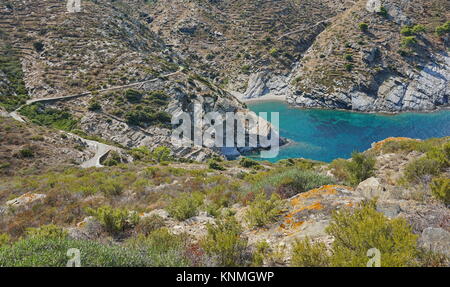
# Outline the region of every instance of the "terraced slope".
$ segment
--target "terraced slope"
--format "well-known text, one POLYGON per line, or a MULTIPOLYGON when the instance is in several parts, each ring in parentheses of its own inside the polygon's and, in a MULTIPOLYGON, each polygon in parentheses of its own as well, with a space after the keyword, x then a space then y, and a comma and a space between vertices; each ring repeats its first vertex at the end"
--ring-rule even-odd
POLYGON ((385 111, 392 112, 412 110, 432 110, 439 106, 449 105, 448 99, 450 94, 450 58, 448 54, 448 33, 436 34, 434 30, 450 19, 450 2, 438 0, 402 1, 398 0, 382 1, 385 9, 385 14, 366 9, 367 3, 374 2, 364 0, 359 2, 336 19, 331 26, 321 33, 301 61, 293 82, 294 93, 288 96, 288 103, 302 107, 317 107, 351 109, 361 111, 385 111))
POLYGON ((285 0, 268 0, 246 1, 231 0, 215 1, 163 0, 150 5, 151 9, 149 13, 152 18, 151 28, 174 46, 175 50, 179 51, 190 65, 201 70, 203 75, 212 79, 233 91, 245 92, 247 88, 247 82, 250 74, 265 70, 272 71, 276 74, 287 75, 305 50, 309 47, 316 36, 323 30, 333 17, 350 6, 355 1, 325 1, 309 0, 305 1, 285 0))

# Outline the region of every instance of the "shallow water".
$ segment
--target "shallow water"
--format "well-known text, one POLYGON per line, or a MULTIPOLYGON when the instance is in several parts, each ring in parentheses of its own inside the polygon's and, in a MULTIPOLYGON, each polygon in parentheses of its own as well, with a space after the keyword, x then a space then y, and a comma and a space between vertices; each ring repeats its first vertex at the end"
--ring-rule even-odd
POLYGON ((352 151, 363 151, 369 148, 373 142, 379 141, 389 137, 407 137, 421 139, 436 137, 450 136, 450 111, 446 110, 430 113, 404 113, 397 115, 368 114, 342 111, 313 109, 307 110, 293 108, 282 102, 263 102, 247 104, 249 108, 256 112, 280 112, 280 135, 294 141, 294 144, 281 148, 278 157, 269 160, 273 162, 287 158, 305 158, 329 162, 337 158, 350 158, 352 151))

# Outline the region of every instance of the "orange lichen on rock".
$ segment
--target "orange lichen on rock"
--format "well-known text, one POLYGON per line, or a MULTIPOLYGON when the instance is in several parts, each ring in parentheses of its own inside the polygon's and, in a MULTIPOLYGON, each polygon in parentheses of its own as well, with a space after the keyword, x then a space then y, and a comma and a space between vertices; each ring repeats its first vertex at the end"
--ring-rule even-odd
POLYGON ((312 198, 310 197, 336 194, 338 191, 338 189, 342 189, 353 190, 351 189, 353 188, 342 185, 324 185, 324 186, 314 189, 311 190, 307 192, 302 193, 298 195, 290 201, 291 205, 293 206, 297 206, 301 201, 303 199, 312 198))
POLYGON ((392 137, 385 139, 381 141, 377 142, 373 144, 373 149, 377 150, 381 148, 385 143, 395 141, 404 141, 408 140, 413 141, 417 141, 417 140, 405 137, 392 137))

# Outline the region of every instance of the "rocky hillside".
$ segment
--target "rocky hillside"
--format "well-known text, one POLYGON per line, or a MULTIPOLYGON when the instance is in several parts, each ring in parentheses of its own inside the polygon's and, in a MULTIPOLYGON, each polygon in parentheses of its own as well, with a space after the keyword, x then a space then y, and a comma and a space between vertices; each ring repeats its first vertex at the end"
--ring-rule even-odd
MULTIPOLYGON (((188 63, 148 26, 151 18, 145 6, 140 10, 143 1, 84 1, 82 13, 68 13, 64 1, 46 1, 39 3, 32 1, 6 1, 0 9, 2 17, 0 24, 3 58, 1 85, 7 87, 0 92, 1 103, 9 112, 21 107, 22 117, 39 124, 56 127, 79 134, 99 138, 122 147, 130 148, 146 145, 152 148, 158 145, 170 145, 171 115, 187 112, 193 114, 195 104, 203 107, 203 112, 215 111, 228 112, 247 111, 243 104, 208 79, 203 77, 189 67, 188 63)), ((209 149, 183 147, 172 151, 179 156, 200 161, 212 153, 209 149)), ((239 150, 233 149, 230 154, 239 156, 239 150)))
POLYGON ((424 1, 382 1, 382 7, 373 8, 376 1, 359 1, 350 9, 337 18, 324 32, 320 34, 301 60, 293 82, 294 92, 288 98, 289 103, 303 107, 317 107, 351 109, 361 111, 382 111, 395 112, 411 110, 432 110, 439 106, 448 106, 450 65, 448 53, 448 31, 437 34, 435 30, 448 20, 450 4, 446 1, 424 1))

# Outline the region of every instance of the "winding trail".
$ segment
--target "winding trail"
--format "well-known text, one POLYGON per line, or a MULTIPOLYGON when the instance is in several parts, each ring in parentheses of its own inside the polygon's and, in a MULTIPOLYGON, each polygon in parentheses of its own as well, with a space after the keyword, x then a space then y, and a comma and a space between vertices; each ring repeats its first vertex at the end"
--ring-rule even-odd
MULTIPOLYGON (((50 102, 62 100, 73 99, 92 95, 92 93, 101 93, 129 88, 137 86, 140 88, 145 84, 151 82, 157 81, 158 79, 167 77, 175 75, 183 71, 185 67, 180 67, 178 71, 164 75, 158 77, 153 79, 148 80, 125 85, 111 87, 90 92, 85 92, 77 94, 72 95, 55 97, 51 98, 39 98, 27 100, 25 104, 19 107, 8 115, 14 119, 20 122, 27 122, 26 118, 19 115, 19 110, 28 105, 34 104, 35 103, 50 102)), ((87 145, 95 150, 95 155, 90 159, 84 162, 80 166, 83 168, 99 167, 103 167, 101 161, 112 151, 120 151, 120 148, 109 145, 95 141, 85 139, 77 135, 63 131, 61 131, 72 137, 79 139, 87 145)))

